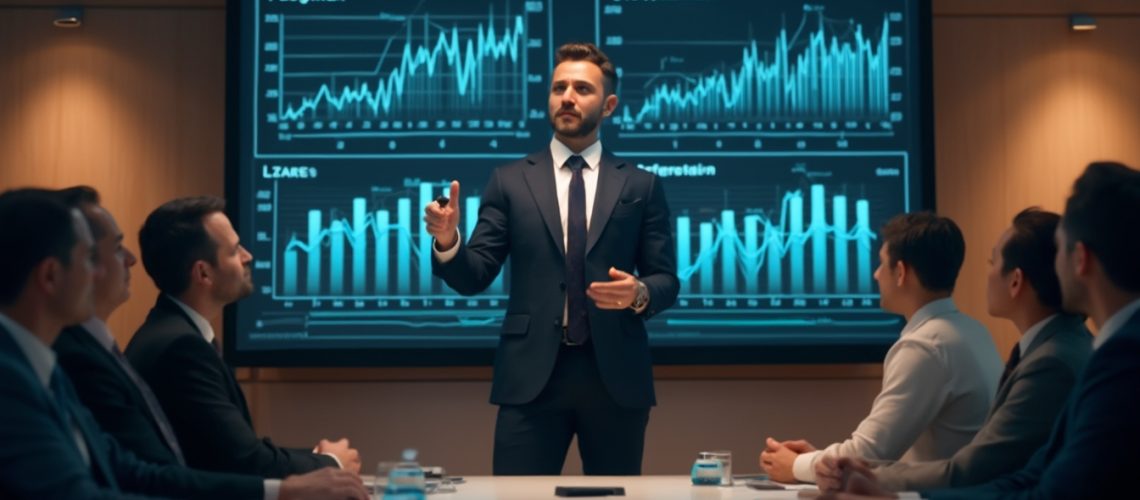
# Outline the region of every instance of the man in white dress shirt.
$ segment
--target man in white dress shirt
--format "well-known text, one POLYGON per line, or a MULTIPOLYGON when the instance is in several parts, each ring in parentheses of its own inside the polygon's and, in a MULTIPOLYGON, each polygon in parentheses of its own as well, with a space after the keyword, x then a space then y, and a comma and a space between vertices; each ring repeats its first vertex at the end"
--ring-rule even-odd
POLYGON ((823 456, 860 458, 873 461, 926 461, 948 458, 973 438, 985 419, 995 393, 1003 365, 991 336, 984 326, 959 311, 950 297, 966 252, 962 233, 952 220, 926 212, 899 215, 887 222, 881 232, 880 265, 874 275, 879 285, 882 309, 905 316, 907 323, 885 357, 882 389, 872 404, 871 411, 847 440, 819 449, 803 440, 781 442, 769 437, 760 459, 762 468, 776 481, 815 482, 815 463, 823 456))

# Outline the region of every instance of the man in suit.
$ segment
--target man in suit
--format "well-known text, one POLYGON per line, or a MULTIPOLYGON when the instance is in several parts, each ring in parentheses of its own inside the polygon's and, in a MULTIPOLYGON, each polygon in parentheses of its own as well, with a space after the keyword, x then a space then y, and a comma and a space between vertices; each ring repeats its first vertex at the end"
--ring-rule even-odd
POLYGON ((80 211, 92 232, 98 266, 103 271, 95 276, 94 285, 95 314, 84 322, 65 328, 53 345, 60 365, 70 378, 82 404, 90 411, 103 430, 115 438, 119 444, 149 462, 163 464, 185 464, 179 444, 168 419, 150 389, 124 358, 106 323, 111 314, 129 298, 130 268, 137 264, 134 254, 123 245, 123 234, 111 214, 100 205, 98 193, 87 186, 76 186, 59 192, 65 204, 80 211))
MULTIPOLYGON (((1140 173, 1118 163, 1092 163, 1076 181, 1056 235, 1058 250, 1054 264, 1061 283, 1064 309, 1085 312, 1098 328, 1092 356, 1081 374, 1046 444, 1039 448, 1022 469, 981 485, 965 488, 935 490, 921 493, 927 499, 1112 498, 1130 490, 1126 480, 1139 463, 1134 452, 1140 444, 1140 400, 1137 396, 1136 381, 1140 379, 1140 261, 1140 247, 1140 187, 1140 173)), ((845 491, 825 498, 896 498, 875 482, 873 473, 857 463, 842 459, 839 465, 848 477, 845 491)))
MULTIPOLYGON (((1031 208, 1015 215, 1011 226, 1000 236, 991 253, 987 292, 988 314, 1012 321, 1022 336, 1013 348, 992 407, 982 428, 969 443, 948 459, 909 463, 899 462, 873 469, 883 488, 896 491, 968 486, 980 484, 1021 468, 1046 440, 1079 374, 1092 352, 1092 336, 1084 326, 1084 317, 1063 312, 1060 284, 1053 265, 1057 249, 1054 235, 1060 220, 1060 215, 1031 208)), ((839 489, 841 476, 833 458, 827 457, 816 464, 817 482, 821 490, 839 489)))
POLYGON ((278 481, 249 476, 194 471, 178 465, 157 465, 143 462, 102 431, 80 402, 50 347, 63 327, 93 315, 92 277, 103 271, 96 266, 91 234, 81 215, 62 204, 54 192, 24 189, 0 194, 0 381, 0 443, 0 498, 119 498, 134 494, 184 498, 314 498, 334 496, 365 499, 369 497, 358 477, 334 469, 278 481))
POLYGON ((495 170, 481 197, 478 222, 468 243, 459 239, 459 183, 451 184, 451 204, 425 206, 427 230, 434 236, 433 272, 462 295, 478 294, 488 286, 511 256, 510 298, 496 354, 491 402, 500 406, 495 427, 494 474, 560 474, 570 441, 576 433, 585 474, 640 474, 645 430, 655 398, 645 320, 674 304, 679 287, 668 209, 660 179, 606 152, 598 139, 599 125, 618 105, 614 64, 593 44, 573 43, 558 48, 548 105, 554 136, 548 148, 495 170))
POLYGON ((804 440, 780 442, 770 437, 760 458, 762 468, 776 481, 816 481, 815 466, 824 456, 912 462, 946 459, 969 442, 981 427, 997 390, 1002 364, 991 335, 983 325, 959 311, 951 298, 965 254, 965 241, 957 225, 951 219, 928 212, 899 214, 887 222, 881 231, 880 265, 873 274, 879 286, 881 308, 906 317, 906 325, 884 359, 882 387, 869 412, 848 439, 819 450, 804 440))
POLYGON ((223 362, 210 320, 220 316, 225 306, 252 293, 250 266, 253 257, 244 249, 224 212, 224 201, 213 197, 178 198, 159 207, 148 216, 139 234, 143 266, 161 292, 155 305, 126 348, 126 357, 154 392, 170 420, 188 465, 196 468, 253 474, 265 477, 282 477, 323 467, 338 467, 358 473, 360 468, 359 453, 344 439, 334 442, 322 440, 314 450, 282 448, 255 434, 244 395, 229 367, 223 362))

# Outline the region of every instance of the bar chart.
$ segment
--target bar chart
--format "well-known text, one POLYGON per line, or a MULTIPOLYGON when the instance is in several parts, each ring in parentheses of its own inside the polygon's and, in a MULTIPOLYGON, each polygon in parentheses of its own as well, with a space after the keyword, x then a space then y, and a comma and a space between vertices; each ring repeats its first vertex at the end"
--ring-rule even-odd
MULTIPOLYGON (((432 238, 421 219, 422 208, 448 189, 447 181, 426 182, 415 179, 406 179, 399 187, 375 186, 365 195, 331 199, 327 206, 303 208, 304 226, 296 229, 296 217, 278 223, 278 233, 274 239, 282 244, 275 297, 282 299, 356 299, 458 297, 456 293, 431 274, 432 238)), ((473 232, 478 216, 479 196, 465 196, 463 200, 461 228, 466 238, 473 232)), ((484 293, 490 296, 505 295, 503 272, 496 279, 484 293)))
POLYGON ((873 243, 876 236, 870 225, 871 207, 866 199, 850 200, 846 194, 826 196, 826 185, 812 184, 808 195, 798 190, 785 193, 775 217, 762 214, 740 214, 730 209, 722 210, 717 218, 696 221, 688 215, 676 217, 678 268, 682 295, 717 296, 769 296, 869 295, 874 293, 871 280, 873 243), (849 224, 849 211, 854 215, 849 224))

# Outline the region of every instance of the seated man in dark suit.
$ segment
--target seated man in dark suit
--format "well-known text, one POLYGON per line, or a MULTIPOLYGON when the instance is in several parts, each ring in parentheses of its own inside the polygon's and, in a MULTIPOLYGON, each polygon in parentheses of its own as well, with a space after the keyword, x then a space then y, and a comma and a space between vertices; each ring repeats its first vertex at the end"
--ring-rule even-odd
POLYGON ((99 205, 99 195, 92 189, 82 185, 58 192, 67 206, 80 210, 92 232, 97 259, 102 272, 96 275, 94 281, 95 315, 82 323, 65 328, 53 345, 60 365, 71 379, 82 404, 89 409, 103 430, 114 437, 120 445, 147 461, 162 464, 185 464, 180 447, 166 416, 154 395, 125 359, 106 323, 111 314, 129 298, 130 268, 136 264, 136 258, 123 244, 123 234, 109 212, 99 205))
MULTIPOLYGON (((1084 317, 1063 313, 1060 284, 1053 266, 1057 248, 1054 235, 1061 217, 1057 214, 1029 208, 1018 214, 993 248, 987 290, 988 314, 1008 319, 1018 328, 1021 338, 1014 347, 1000 382, 996 398, 983 426, 970 442, 948 459, 908 463, 897 462, 874 469, 879 483, 889 490, 920 490, 977 485, 1020 469, 1047 439, 1078 376, 1092 352, 1092 336, 1083 325, 1084 317)), ((816 464, 817 482, 821 490, 838 489, 841 478, 834 458, 826 457, 816 464)))
MULTIPOLYGON (((1126 480, 1140 462, 1134 452, 1140 443, 1140 403, 1135 386, 1140 378, 1140 258, 1140 230, 1140 173, 1118 163, 1094 163, 1077 179, 1056 235, 1058 250, 1055 265, 1060 280, 1065 310, 1085 312, 1098 327, 1093 354, 1082 372, 1049 439, 1020 470, 976 487, 923 491, 922 497, 933 499, 1048 498, 1113 498, 1129 490, 1126 480)), ((821 498, 895 498, 875 482, 873 473, 854 461, 841 460, 839 466, 847 478, 843 493, 828 494, 821 498)))
POLYGON ((336 466, 358 473, 361 466, 357 450, 350 448, 346 438, 336 442, 322 440, 314 450, 282 448, 256 435, 244 396, 229 367, 222 361, 210 320, 220 316, 225 306, 252 293, 251 270, 252 255, 242 246, 224 211, 224 201, 214 197, 178 198, 159 207, 148 216, 139 235, 143 266, 161 292, 153 309, 126 348, 126 357, 154 392, 170 420, 186 460, 191 467, 275 477, 336 466))
POLYGON ((73 499, 120 498, 132 494, 185 498, 307 498, 328 497, 369 498, 358 477, 332 468, 279 481, 249 476, 194 471, 178 465, 157 465, 143 462, 103 432, 81 404, 50 347, 63 327, 90 317, 94 311, 92 288, 93 276, 103 271, 95 265, 91 234, 80 213, 63 205, 56 194, 41 190, 17 190, 0 194, 0 381, 0 477, 0 498, 73 499))

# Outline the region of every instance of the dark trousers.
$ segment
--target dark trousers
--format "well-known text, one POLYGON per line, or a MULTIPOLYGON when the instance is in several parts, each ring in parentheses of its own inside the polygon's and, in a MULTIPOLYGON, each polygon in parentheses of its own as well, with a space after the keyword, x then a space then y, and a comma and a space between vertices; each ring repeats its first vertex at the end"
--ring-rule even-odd
POLYGON ((585 475, 640 475, 645 433, 650 408, 627 408, 619 406, 610 396, 600 376, 591 343, 581 346, 562 346, 551 377, 544 389, 534 401, 521 405, 502 405, 499 410, 495 430, 493 469, 494 475, 560 475, 571 440, 577 433, 579 450, 585 475))

